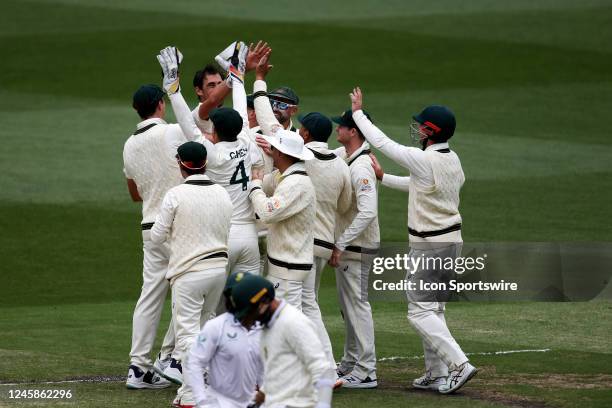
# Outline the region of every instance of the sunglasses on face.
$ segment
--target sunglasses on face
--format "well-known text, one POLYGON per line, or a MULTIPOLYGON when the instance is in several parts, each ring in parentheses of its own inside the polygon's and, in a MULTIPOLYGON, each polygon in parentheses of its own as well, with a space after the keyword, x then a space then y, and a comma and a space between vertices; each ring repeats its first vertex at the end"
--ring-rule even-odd
POLYGON ((296 106, 296 105, 274 100, 271 100, 270 102, 273 109, 282 110, 287 110, 288 108, 296 106))

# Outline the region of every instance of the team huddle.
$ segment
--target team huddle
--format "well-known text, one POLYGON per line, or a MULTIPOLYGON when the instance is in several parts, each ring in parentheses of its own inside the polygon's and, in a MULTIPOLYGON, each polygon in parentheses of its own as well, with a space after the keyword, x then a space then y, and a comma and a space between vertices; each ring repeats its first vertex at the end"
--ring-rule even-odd
MULTIPOLYGON (((362 91, 357 87, 350 93, 351 107, 340 116, 330 118, 319 112, 297 115, 300 99, 293 89, 284 86, 268 92, 266 79, 270 71, 271 48, 265 43, 248 46, 238 41, 231 44, 194 76, 193 85, 199 104, 191 111, 182 95, 179 71, 183 56, 176 47, 165 47, 157 57, 163 73, 163 86, 143 85, 134 93, 133 106, 142 120, 125 144, 123 154, 125 175, 132 200, 142 202, 143 288, 135 308, 127 385, 131 389, 157 389, 179 384, 173 407, 330 407, 334 388, 374 388, 378 386, 373 318, 367 294, 370 267, 365 260, 377 252, 380 245, 377 184, 408 192, 408 228, 411 256, 460 257, 462 243, 458 193, 465 180, 458 156, 447 145, 455 129, 455 116, 444 106, 432 105, 413 117, 411 134, 418 147, 408 147, 390 140, 374 123, 363 107, 362 91), (326 264, 335 269, 338 300, 345 325, 344 353, 337 365, 318 303, 319 283, 326 264), (172 300, 172 318, 156 360, 150 358, 168 289, 172 300), (410 172, 408 178, 386 174, 370 150, 371 145, 410 172), (256 71, 251 95, 245 91, 245 72, 256 71), (178 124, 165 123, 166 95, 178 124), (335 122, 337 138, 342 147, 332 150, 327 146, 335 122), (224 106, 231 93, 232 108, 224 106)), ((408 320, 423 339, 426 373, 412 382, 414 387, 449 394, 463 386, 477 372, 450 333, 444 318, 445 299, 408 293, 408 320)), ((409 279, 425 279, 442 271, 413 270, 409 279)))

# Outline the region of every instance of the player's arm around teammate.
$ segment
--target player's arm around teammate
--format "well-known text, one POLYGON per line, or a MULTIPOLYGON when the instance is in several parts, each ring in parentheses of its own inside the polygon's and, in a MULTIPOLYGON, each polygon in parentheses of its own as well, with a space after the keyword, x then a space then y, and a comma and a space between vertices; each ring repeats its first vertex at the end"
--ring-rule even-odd
POLYGON ((381 181, 381 184, 387 187, 401 191, 408 192, 410 183, 410 176, 397 176, 385 173, 383 168, 374 154, 369 154, 372 161, 372 166, 378 180, 381 181))

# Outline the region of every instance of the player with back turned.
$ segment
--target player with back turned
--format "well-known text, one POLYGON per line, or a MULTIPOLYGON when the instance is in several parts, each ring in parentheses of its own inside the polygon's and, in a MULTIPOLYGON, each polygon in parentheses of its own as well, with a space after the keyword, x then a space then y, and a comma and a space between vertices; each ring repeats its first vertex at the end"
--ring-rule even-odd
MULTIPOLYGON (((185 179, 184 183, 170 189, 165 196, 151 232, 151 240, 158 244, 168 242, 170 249, 170 259, 166 278, 170 283, 172 290, 172 306, 176 345, 171 358, 181 365, 201 327, 200 322, 208 320, 214 315, 220 300, 227 275, 226 271, 228 255, 228 238, 232 213, 232 203, 226 190, 212 181, 205 173, 207 154, 206 148, 200 143, 192 141, 182 144, 177 150, 177 160, 180 166, 180 172, 185 179)), ((189 384, 183 383, 177 392, 178 400, 188 402, 182 405, 189 406, 193 399, 189 384)))
MULTIPOLYGON (((388 157, 410 171, 410 177, 398 177, 385 174, 374 158, 373 163, 378 177, 382 179, 383 185, 409 192, 408 213, 408 226, 410 249, 410 256, 416 258, 446 259, 460 257, 462 244, 461 227, 461 216, 459 212, 459 193, 465 179, 460 161, 456 153, 450 149, 448 141, 454 134, 456 123, 454 114, 447 107, 436 105, 428 106, 420 113, 413 116, 412 137, 419 144, 419 148, 405 146, 391 140, 367 118, 362 109, 362 91, 356 87, 351 94, 352 108, 352 117, 370 143, 388 157)), ((436 390, 443 394, 455 392, 476 374, 477 369, 470 364, 465 354, 452 336, 446 324, 444 295, 408 290, 408 320, 423 339, 426 373, 412 382, 415 388, 436 390)), ((446 270, 420 266, 414 271, 408 271, 408 279, 425 281, 433 277, 451 276, 446 270)))
POLYGON ((170 382, 153 372, 164 370, 159 361, 167 360, 174 347, 174 332, 172 321, 165 337, 158 358, 153 365, 150 356, 169 285, 165 277, 170 256, 168 244, 158 244, 151 241, 150 231, 159 212, 163 197, 168 190, 182 182, 175 156, 177 147, 185 141, 184 136, 177 124, 167 124, 164 120, 165 110, 164 91, 156 85, 143 85, 134 93, 133 106, 142 120, 138 125, 133 135, 126 141, 123 152, 124 170, 130 195, 134 201, 142 201, 143 277, 143 282, 140 297, 135 307, 133 317, 131 359, 126 386, 131 389, 161 388, 170 386, 170 382))
POLYGON ((260 269, 258 239, 253 209, 248 198, 251 167, 263 167, 263 160, 257 147, 248 136, 248 118, 243 78, 246 68, 248 50, 243 43, 237 43, 235 65, 231 67, 227 83, 231 85, 234 109, 225 107, 213 109, 208 116, 212 122, 212 135, 205 135, 196 124, 180 91, 178 72, 177 50, 173 47, 168 47, 160 52, 159 60, 164 74, 164 83, 177 120, 188 140, 197 141, 204 144, 208 152, 207 174, 211 179, 225 188, 230 195, 234 207, 229 242, 229 267, 232 272, 248 272, 258 274, 260 269))

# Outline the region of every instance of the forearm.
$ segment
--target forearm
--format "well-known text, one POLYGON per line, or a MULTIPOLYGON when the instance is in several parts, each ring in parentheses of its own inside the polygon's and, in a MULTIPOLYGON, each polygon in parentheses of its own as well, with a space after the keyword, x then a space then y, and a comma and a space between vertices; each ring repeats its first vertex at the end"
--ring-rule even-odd
POLYGON ((354 240, 362 234, 365 229, 369 226, 376 217, 376 212, 368 211, 359 211, 349 226, 336 241, 336 245, 340 250, 344 251, 349 244, 354 240))
POLYGON ((409 187, 410 177, 404 176, 397 176, 385 173, 381 181, 384 186, 394 189, 407 192, 409 191, 409 187))
POLYGON ((202 133, 195 123, 190 110, 181 93, 177 92, 168 96, 169 98, 176 118, 183 133, 188 141, 200 141, 203 137, 202 133))
POLYGON ((231 88, 229 88, 225 82, 223 82, 212 90, 209 96, 199 107, 199 112, 198 110, 199 117, 203 120, 208 120, 210 111, 215 108, 218 107, 225 98, 231 92, 231 88))
POLYGON ((237 111, 240 115, 243 121, 243 131, 248 131, 249 125, 247 110, 246 93, 245 89, 244 84, 238 81, 233 81, 232 86, 232 97, 233 109, 237 111))
POLYGON ((416 148, 405 146, 394 141, 388 137, 366 117, 361 109, 353 113, 353 118, 355 122, 364 136, 370 144, 395 162, 413 172, 417 164, 414 156, 416 148))
MULTIPOLYGON (((254 100, 254 104, 257 120, 264 135, 273 136, 277 129, 282 128, 282 126, 278 121, 275 116, 267 96, 257 96, 254 100)), ((267 92, 267 86, 265 81, 261 80, 256 80, 254 84, 254 96, 259 92, 267 92)))

